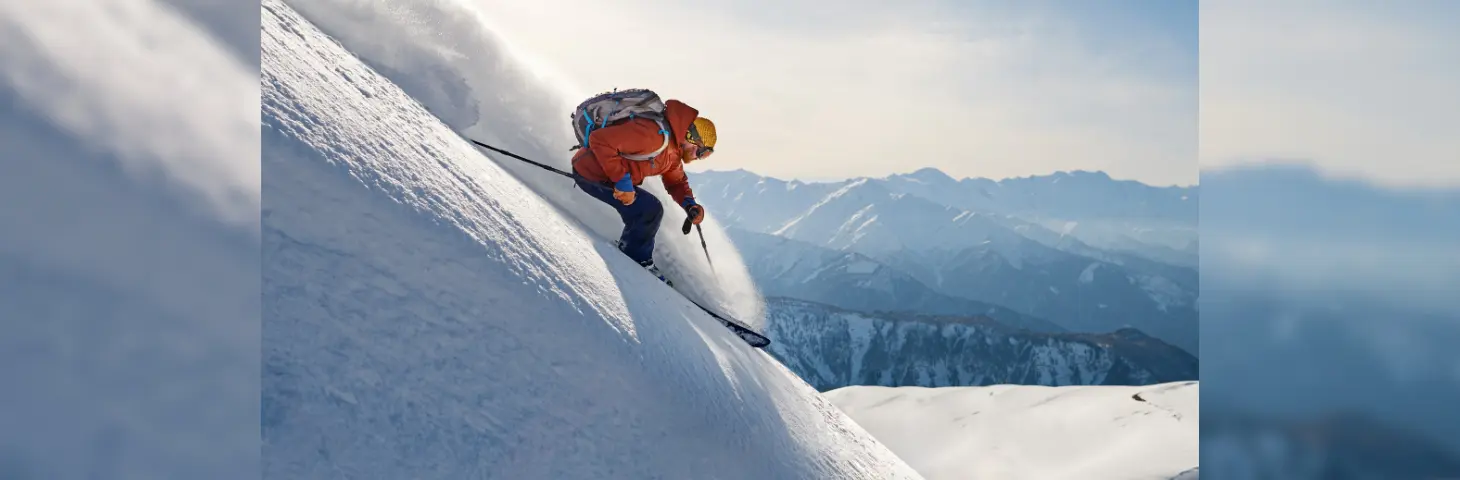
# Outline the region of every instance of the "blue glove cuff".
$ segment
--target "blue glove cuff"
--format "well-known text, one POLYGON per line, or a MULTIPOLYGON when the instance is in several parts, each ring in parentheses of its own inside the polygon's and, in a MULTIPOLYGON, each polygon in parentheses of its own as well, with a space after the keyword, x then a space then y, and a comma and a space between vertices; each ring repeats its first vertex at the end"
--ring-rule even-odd
POLYGON ((634 190, 630 173, 625 173, 621 179, 617 181, 615 185, 615 189, 619 191, 625 191, 625 192, 634 190))
POLYGON ((692 206, 697 205, 693 197, 686 197, 681 204, 686 210, 692 206))

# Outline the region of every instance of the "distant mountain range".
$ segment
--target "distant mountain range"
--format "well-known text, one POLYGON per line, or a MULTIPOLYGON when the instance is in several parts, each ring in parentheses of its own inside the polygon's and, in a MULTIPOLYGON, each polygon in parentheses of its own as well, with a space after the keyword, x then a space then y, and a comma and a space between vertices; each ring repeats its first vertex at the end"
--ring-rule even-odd
POLYGON ((1033 330, 1102 333, 1133 327, 1198 355, 1195 188, 1156 188, 1085 172, 993 182, 973 179, 955 180, 931 168, 909 174, 822 183, 777 180, 742 171, 696 173, 693 180, 698 198, 733 228, 732 235, 765 293, 825 302, 846 308, 987 315, 1014 326, 1033 330))
POLYGON ((1079 171, 1001 180, 970 178, 956 180, 935 168, 924 168, 913 172, 878 178, 858 178, 835 182, 804 182, 766 177, 744 170, 702 172, 693 174, 695 190, 700 199, 730 200, 732 209, 716 208, 719 215, 748 230, 768 232, 786 224, 829 195, 851 183, 864 182, 876 185, 889 192, 920 198, 935 204, 1017 221, 1009 226, 1041 242, 1058 242, 1067 237, 1107 251, 1137 255, 1181 266, 1196 267, 1198 252, 1199 187, 1156 187, 1129 180, 1116 180, 1101 172, 1079 171))
POLYGON ((1160 258, 1174 255, 1184 261, 1176 263, 1186 266, 1196 266, 1197 222, 1199 215, 1199 187, 1155 187, 1134 181, 1113 179, 1103 172, 1077 171, 999 180, 980 178, 954 179, 936 168, 924 168, 911 173, 892 175, 880 181, 892 191, 911 195, 963 210, 1016 217, 1104 249, 1137 252, 1154 256, 1156 260, 1171 261, 1176 258, 1160 258))
POLYGON ((1073 385, 1140 385, 1198 379, 1198 360, 1189 353, 1129 328, 1106 334, 1044 333, 1012 328, 984 315, 959 317, 911 314, 874 314, 846 310, 819 303, 771 296, 767 301, 768 336, 773 339, 769 352, 819 391, 854 385, 943 387, 1015 384, 1058 386, 1073 385))
POLYGON ((871 312, 884 311, 955 315, 983 314, 1009 326, 1043 332, 1061 332, 1067 330, 1046 320, 1017 312, 1005 307, 937 292, 910 275, 860 253, 835 250, 788 238, 752 232, 731 227, 728 231, 741 252, 753 278, 762 290, 777 295, 829 304, 841 308, 871 312))

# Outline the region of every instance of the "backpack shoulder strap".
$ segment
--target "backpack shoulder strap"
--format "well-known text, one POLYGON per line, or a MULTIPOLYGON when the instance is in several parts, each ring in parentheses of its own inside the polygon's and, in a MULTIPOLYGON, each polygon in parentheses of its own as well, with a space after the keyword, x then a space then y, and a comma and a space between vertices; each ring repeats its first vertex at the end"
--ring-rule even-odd
POLYGON ((652 152, 640 154, 629 154, 620 152, 620 155, 629 160, 642 161, 653 159, 662 153, 668 147, 670 140, 669 128, 661 119, 653 119, 660 128, 659 133, 663 136, 664 140, 660 147, 656 150, 652 152))

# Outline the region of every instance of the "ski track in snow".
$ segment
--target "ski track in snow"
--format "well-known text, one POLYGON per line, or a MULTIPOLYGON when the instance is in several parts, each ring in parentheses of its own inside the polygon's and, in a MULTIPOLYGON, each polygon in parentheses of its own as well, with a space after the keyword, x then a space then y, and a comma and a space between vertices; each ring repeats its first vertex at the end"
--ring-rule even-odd
POLYGON ((477 478, 918 478, 916 473, 783 366, 744 342, 549 203, 497 163, 489 161, 388 80, 378 75, 283 3, 263 2, 262 50, 264 299, 263 446, 265 475, 282 477, 477 478))

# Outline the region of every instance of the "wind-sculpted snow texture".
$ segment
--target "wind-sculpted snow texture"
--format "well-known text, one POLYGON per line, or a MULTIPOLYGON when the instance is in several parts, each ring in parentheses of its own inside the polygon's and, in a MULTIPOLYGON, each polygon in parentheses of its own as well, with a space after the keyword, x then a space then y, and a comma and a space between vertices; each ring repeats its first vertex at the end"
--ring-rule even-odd
POLYGON ((878 314, 849 311, 821 304, 785 298, 770 298, 766 306, 772 326, 770 351, 815 387, 824 391, 854 385, 942 387, 1005 384, 1060 386, 1075 385, 1141 385, 1198 378, 1198 359, 1180 349, 1130 329, 1104 334, 1041 333, 1013 329, 986 317, 948 317, 878 314))
POLYGON ((276 478, 918 478, 909 467, 766 353, 747 345, 501 167, 483 157, 401 89, 377 74, 282 2, 266 0, 262 10, 264 341, 262 428, 265 476, 276 478))

